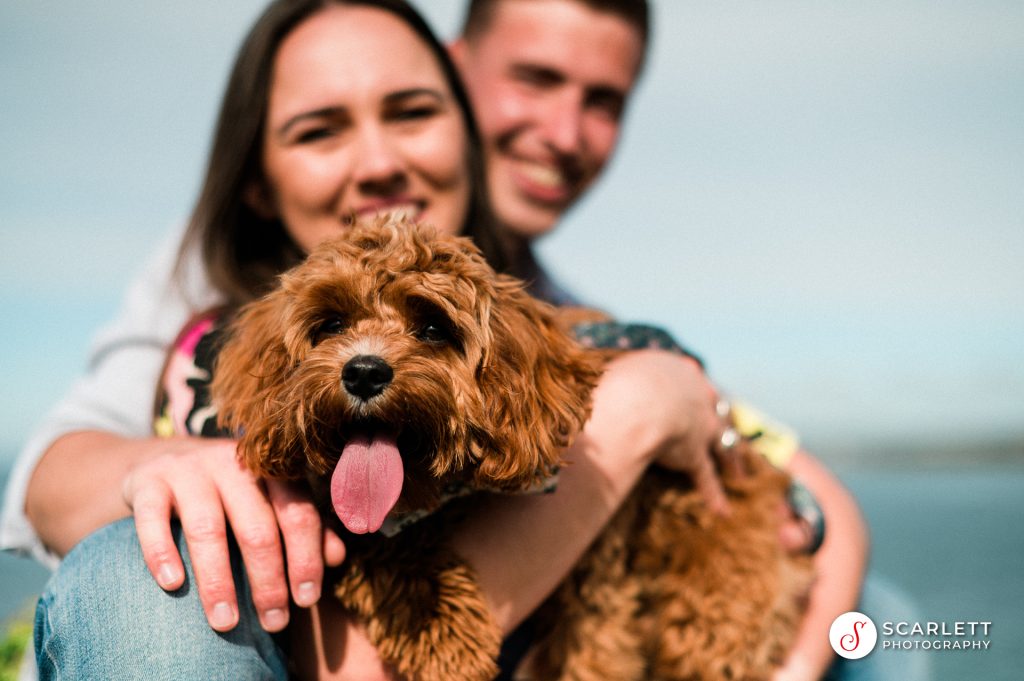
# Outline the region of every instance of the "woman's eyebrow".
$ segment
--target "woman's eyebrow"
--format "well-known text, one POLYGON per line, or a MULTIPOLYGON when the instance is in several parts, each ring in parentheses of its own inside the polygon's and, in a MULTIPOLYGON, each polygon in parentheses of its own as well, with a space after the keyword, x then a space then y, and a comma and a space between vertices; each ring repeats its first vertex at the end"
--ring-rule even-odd
POLYGON ((346 110, 344 107, 331 106, 304 112, 295 115, 286 120, 283 124, 278 127, 276 134, 281 137, 285 136, 291 128, 305 120, 336 117, 340 114, 344 114, 346 110))
POLYGON ((434 88, 424 87, 416 87, 396 91, 388 94, 383 98, 384 104, 391 104, 403 101, 412 98, 425 95, 442 102, 446 99, 446 94, 442 91, 434 88))

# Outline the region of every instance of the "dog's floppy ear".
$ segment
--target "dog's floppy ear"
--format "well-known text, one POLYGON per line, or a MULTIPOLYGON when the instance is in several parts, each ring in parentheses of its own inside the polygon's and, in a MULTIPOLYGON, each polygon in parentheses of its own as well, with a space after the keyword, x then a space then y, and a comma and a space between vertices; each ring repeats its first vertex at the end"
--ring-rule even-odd
POLYGON ((283 341, 287 300, 281 289, 245 306, 228 328, 227 336, 214 365, 211 399, 218 410, 218 423, 239 437, 239 455, 249 469, 263 476, 281 478, 297 478, 302 476, 302 452, 290 420, 285 417, 285 382, 294 364, 283 341))
POLYGON ((594 354, 586 351, 555 323, 552 307, 529 296, 517 280, 502 276, 496 280, 494 300, 482 304, 484 331, 483 357, 478 373, 482 402, 482 412, 476 441, 488 451, 481 458, 477 475, 479 484, 510 488, 527 486, 552 473, 561 460, 562 450, 569 445, 582 428, 590 413, 590 395, 601 373, 601 360, 594 354))

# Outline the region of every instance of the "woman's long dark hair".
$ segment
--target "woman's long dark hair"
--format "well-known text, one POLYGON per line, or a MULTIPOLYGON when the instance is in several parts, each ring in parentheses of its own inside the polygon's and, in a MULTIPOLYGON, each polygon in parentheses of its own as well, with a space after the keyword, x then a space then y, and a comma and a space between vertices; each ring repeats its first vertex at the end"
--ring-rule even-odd
POLYGON ((199 247, 210 282, 230 306, 250 301, 273 287, 277 275, 300 261, 305 255, 291 238, 280 219, 261 218, 245 201, 246 189, 262 179, 262 145, 274 59, 283 40, 298 25, 321 10, 336 5, 373 7, 389 12, 407 24, 433 52, 462 115, 467 136, 467 160, 471 193, 466 220, 459 233, 471 237, 491 264, 500 271, 508 270, 508 263, 487 198, 482 144, 468 97, 448 53, 418 12, 403 0, 277 0, 271 3, 254 25, 241 46, 232 69, 216 125, 204 182, 181 246, 178 270, 180 274, 188 252, 199 247))

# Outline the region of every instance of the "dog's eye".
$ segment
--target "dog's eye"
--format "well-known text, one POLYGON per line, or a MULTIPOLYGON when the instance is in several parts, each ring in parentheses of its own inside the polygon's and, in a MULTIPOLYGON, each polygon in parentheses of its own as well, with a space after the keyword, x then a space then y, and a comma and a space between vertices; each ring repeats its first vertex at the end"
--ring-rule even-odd
POLYGON ((452 332, 444 324, 431 322, 427 322, 420 327, 416 332, 416 338, 423 342, 436 345, 446 344, 450 344, 454 339, 452 332))
POLYGON ((316 345, 327 337, 340 334, 344 332, 346 328, 345 320, 340 317, 329 317, 315 327, 311 335, 311 339, 314 345, 316 345))
POLYGON ((462 351, 462 339, 458 328, 444 312, 436 302, 415 296, 411 296, 407 302, 407 306, 411 312, 411 335, 421 342, 425 344, 437 347, 450 347, 460 352, 462 351))

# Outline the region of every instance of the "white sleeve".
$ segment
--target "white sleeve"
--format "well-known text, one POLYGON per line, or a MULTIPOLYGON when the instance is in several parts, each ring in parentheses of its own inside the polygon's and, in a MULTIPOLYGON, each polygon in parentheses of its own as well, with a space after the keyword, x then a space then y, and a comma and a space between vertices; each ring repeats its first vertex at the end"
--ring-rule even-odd
POLYGON ((197 312, 214 306, 219 301, 213 293, 196 254, 190 254, 180 280, 173 275, 180 232, 166 240, 131 283, 115 318, 101 329, 94 338, 86 371, 49 413, 21 451, 10 474, 0 521, 0 548, 29 553, 46 565, 56 565, 57 558, 43 546, 23 511, 29 479, 38 461, 54 441, 67 433, 83 430, 101 430, 127 436, 144 437, 151 433, 153 399, 167 349, 188 319, 197 312))

